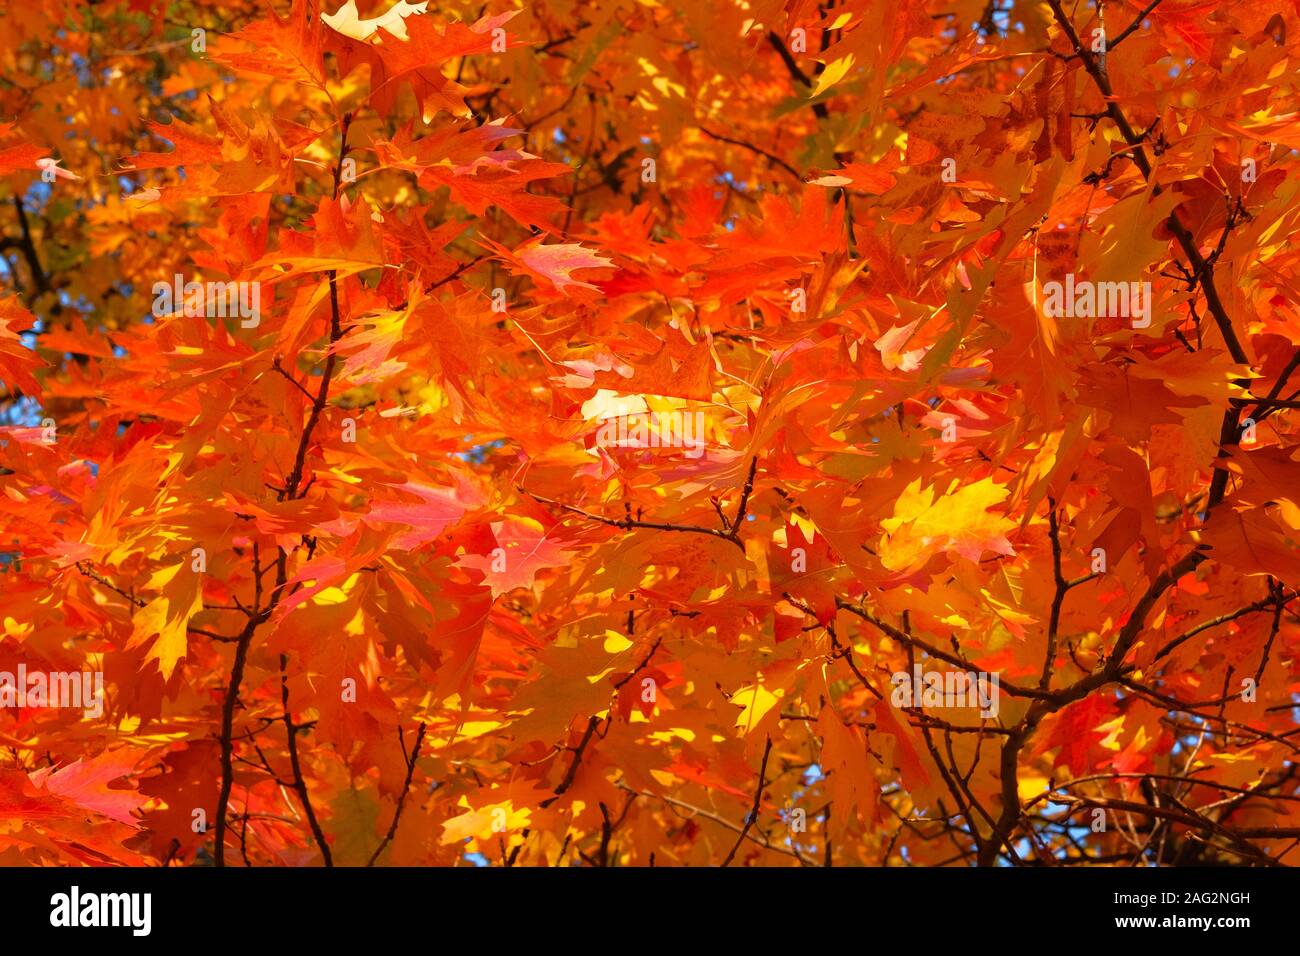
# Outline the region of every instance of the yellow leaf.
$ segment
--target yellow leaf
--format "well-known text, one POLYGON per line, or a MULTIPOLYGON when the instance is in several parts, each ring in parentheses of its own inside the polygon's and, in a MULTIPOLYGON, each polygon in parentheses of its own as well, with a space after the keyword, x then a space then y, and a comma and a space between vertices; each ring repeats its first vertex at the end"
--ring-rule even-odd
POLYGON ((919 477, 909 485, 896 501, 893 516, 880 522, 889 535, 880 546, 880 558, 885 567, 897 571, 917 568, 925 563, 931 555, 939 551, 953 551, 973 561, 978 561, 986 550, 1007 555, 1015 553, 1005 535, 1016 522, 987 510, 1007 497, 1008 489, 986 478, 936 498, 933 487, 922 489, 919 477))
POLYGON ((831 62, 820 75, 816 87, 811 96, 816 97, 843 79, 853 65, 855 56, 851 53, 831 62))
POLYGON ((443 823, 444 833, 440 843, 444 845, 461 842, 468 838, 488 841, 495 835, 520 833, 529 827, 531 808, 514 809, 512 802, 507 800, 501 803, 492 804, 476 810, 470 810, 443 823))
POLYGON ((188 648, 187 633, 189 619, 202 608, 202 597, 199 574, 189 570, 187 562, 183 561, 172 567, 165 568, 154 574, 149 583, 151 587, 162 585, 162 594, 152 599, 133 616, 133 634, 126 644, 128 648, 139 646, 155 634, 157 638, 146 654, 145 660, 156 660, 164 678, 170 678, 178 662, 186 656, 188 648))
POLYGON ((606 653, 613 654, 617 654, 622 652, 633 646, 633 642, 619 632, 611 629, 605 631, 605 637, 603 649, 606 653))
POLYGON ((1028 801, 1040 796, 1047 790, 1047 780, 1046 776, 1022 773, 1018 778, 1017 783, 1018 795, 1022 801, 1028 801))
POLYGON ((731 699, 732 703, 744 708, 737 719, 735 726, 744 728, 747 735, 751 733, 763 722, 764 718, 776 705, 785 691, 781 688, 775 695, 760 684, 756 684, 739 689, 731 699))

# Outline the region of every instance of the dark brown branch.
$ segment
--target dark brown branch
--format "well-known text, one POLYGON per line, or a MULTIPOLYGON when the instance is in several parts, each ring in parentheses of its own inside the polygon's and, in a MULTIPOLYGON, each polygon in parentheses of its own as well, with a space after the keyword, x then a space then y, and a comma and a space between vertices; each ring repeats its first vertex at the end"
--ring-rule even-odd
POLYGON ((27 216, 19 195, 16 193, 11 197, 23 236, 16 240, 6 240, 7 244, 19 249, 28 263, 36 293, 41 294, 49 292, 53 289, 49 275, 43 268, 36 248, 27 216))
POLYGON ((797 850, 772 843, 764 836, 750 833, 744 828, 708 810, 675 798, 649 792, 634 790, 621 780, 617 785, 619 788, 651 799, 658 800, 672 807, 688 811, 694 816, 698 816, 716 823, 733 832, 742 834, 742 839, 747 839, 765 849, 791 857, 807 866, 807 861, 797 850))
MULTIPOLYGON (((620 689, 630 681, 642 670, 647 666, 659 647, 662 641, 662 634, 654 643, 650 650, 642 661, 634 670, 624 677, 613 684, 616 690, 620 689)), ((632 629, 631 624, 632 620, 631 613, 629 610, 629 633, 632 629)))
POLYGON ((1133 21, 1112 40, 1107 41, 1107 52, 1113 52, 1123 40, 1140 27, 1145 19, 1163 0, 1153 0, 1150 4, 1137 14, 1133 21))
POLYGON ((234 659, 222 707, 222 718, 220 739, 221 751, 221 782, 217 806, 214 862, 216 866, 223 867, 225 863, 225 835, 227 810, 233 786, 233 731, 234 713, 246 663, 249 646, 257 625, 262 619, 260 615, 248 620, 237 641, 234 659))
MULTIPOLYGON (((864 687, 878 699, 883 699, 883 695, 866 677, 857 665, 852 645, 841 642, 833 622, 828 622, 824 627, 831 642, 833 650, 835 656, 843 658, 853 673, 864 687)), ((787 592, 782 595, 786 601, 807 615, 817 618, 816 612, 804 603, 795 599, 792 595, 787 592)))
POLYGON ((537 494, 521 487, 516 488, 522 494, 526 494, 540 503, 554 506, 575 515, 623 530, 642 529, 701 534, 729 541, 744 552, 744 545, 739 536, 740 528, 746 516, 749 499, 752 493, 757 463, 756 456, 751 463, 737 512, 729 527, 721 530, 701 526, 648 521, 626 517, 622 519, 615 519, 593 513, 557 500, 537 494))
MULTIPOLYGON (((1266 398, 1260 401, 1251 413, 1247 416, 1257 421, 1270 414, 1273 409, 1279 406, 1277 400, 1290 376, 1300 365, 1300 349, 1297 350, 1283 370, 1266 398)), ((1289 401, 1285 403, 1285 407, 1293 407, 1289 401)))
MULTIPOLYGON (((973 673, 980 673, 971 663, 956 655, 905 632, 877 617, 859 605, 837 596, 836 601, 837 607, 860 617, 905 647, 911 646, 921 650, 936 659, 944 661, 962 670, 973 673)), ((999 685, 1000 690, 1014 696, 1042 699, 1052 699, 1053 695, 1043 691, 1023 687, 1003 680, 999 685)))
POLYGON ((400 820, 406 798, 410 791, 415 767, 426 729, 426 725, 423 721, 418 725, 417 735, 411 752, 407 760, 407 773, 402 791, 399 797, 394 816, 387 833, 367 863, 367 867, 373 866, 383 851, 395 836, 400 820))
MULTIPOLYGON (((782 60, 791 76, 805 87, 813 88, 813 83, 799 66, 781 38, 775 31, 769 31, 767 38, 782 60)), ((829 111, 825 103, 819 102, 812 104, 812 109, 819 120, 828 118, 829 111)))
POLYGON ((272 368, 290 382, 306 397, 309 402, 314 402, 315 397, 288 372, 282 367, 280 357, 276 356, 273 361, 272 368))
POLYGON ((577 771, 586 748, 589 744, 599 724, 599 717, 592 715, 589 719, 583 735, 577 747, 573 749, 573 759, 562 781, 556 788, 553 795, 540 803, 539 807, 544 809, 552 804, 570 788, 575 780, 577 771))
MULTIPOLYGON (((1227 623, 1248 614, 1255 613, 1273 607, 1278 603, 1273 595, 1254 603, 1205 621, 1201 622, 1159 649, 1153 658, 1153 662, 1165 657, 1188 640, 1200 633, 1221 624, 1227 623)), ((1281 607, 1298 595, 1293 594, 1291 598, 1281 602, 1281 607)))
POLYGON ((1059 623, 1062 608, 1069 586, 1062 572, 1061 550, 1056 501, 1049 497, 1049 532, 1051 541, 1053 574, 1055 589, 1049 617, 1046 654, 1039 684, 1040 690, 1048 690, 1056 652, 1059 623))
POLYGON ((763 791, 766 785, 766 769, 772 745, 770 735, 766 739, 765 747, 761 762, 759 775, 751 811, 744 823, 743 828, 735 844, 720 865, 723 869, 730 864, 738 850, 746 838, 749 831, 758 817, 763 791))
MULTIPOLYGON (((268 620, 283 598, 288 580, 288 554, 283 547, 277 547, 276 586, 265 608, 261 606, 261 571, 257 545, 255 541, 256 615, 249 618, 236 643, 236 652, 222 707, 221 752, 222 778, 218 802, 214 862, 218 868, 225 865, 225 820, 233 783, 233 720, 250 644, 259 625, 268 620)), ((312 404, 311 413, 300 437, 293 468, 283 488, 276 493, 279 501, 292 500, 297 494, 302 480, 307 451, 316 425, 327 400, 337 356, 331 351, 327 358, 320 389, 312 404)), ((329 276, 331 313, 330 342, 331 346, 341 338, 342 332, 335 271, 331 270, 329 276)), ((352 116, 346 113, 341 122, 339 158, 334 171, 333 197, 337 199, 342 179, 342 166, 348 150, 347 137, 352 116)), ((328 858, 328 850, 323 848, 323 854, 328 858)))
MULTIPOLYGON (((1073 24, 1062 8, 1061 0, 1047 0, 1055 17, 1104 99, 1107 113, 1131 148, 1132 157, 1145 179, 1150 181, 1153 168, 1143 145, 1145 137, 1134 130, 1118 103, 1108 77, 1102 66, 1081 41, 1073 24)), ((1240 365, 1250 364, 1213 281, 1212 266, 1201 253, 1194 237, 1181 221, 1176 209, 1168 217, 1167 224, 1187 256, 1193 275, 1199 278, 1208 304, 1233 359, 1240 365)), ((1153 197, 1163 192, 1163 187, 1156 183, 1152 191, 1153 197)))
POLYGON ((293 723, 289 701, 289 693, 287 681, 287 655, 282 653, 280 657, 281 695, 283 717, 287 738, 287 746, 290 759, 293 785, 298 794, 311 830, 327 867, 333 867, 332 854, 314 811, 301 767, 296 738, 299 727, 293 723))
POLYGON ((1155 603, 1174 582, 1206 559, 1202 552, 1193 551, 1153 580, 1131 613, 1102 669, 1080 679, 1070 686, 1032 703, 1019 723, 1004 743, 1000 756, 999 778, 1001 782, 1002 810, 992 836, 981 848, 977 861, 980 866, 991 866, 1005 842, 1009 845, 1010 835, 1019 822, 1022 814, 1018 789, 1018 762, 1020 750, 1043 718, 1084 697, 1104 685, 1119 680, 1124 674, 1124 659, 1145 624, 1146 618, 1155 603))
MULTIPOLYGON (((148 602, 133 595, 124 590, 93 570, 87 561, 78 561, 75 566, 80 573, 108 588, 123 597, 134 606, 140 608, 145 607, 148 602)), ((187 623, 187 631, 207 637, 218 642, 234 643, 240 639, 236 636, 224 635, 196 626, 187 623)))
POLYGON ((803 178, 802 174, 790 164, 774 154, 751 143, 713 132, 702 125, 697 127, 706 135, 712 139, 722 142, 741 147, 765 158, 771 163, 785 170, 802 183, 803 178))

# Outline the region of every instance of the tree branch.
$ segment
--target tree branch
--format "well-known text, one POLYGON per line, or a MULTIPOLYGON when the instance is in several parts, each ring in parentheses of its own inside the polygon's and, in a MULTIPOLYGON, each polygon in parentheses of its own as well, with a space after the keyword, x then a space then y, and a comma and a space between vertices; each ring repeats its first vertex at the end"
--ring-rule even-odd
POLYGON ((766 784, 765 778, 767 765, 772 745, 770 735, 768 735, 760 767, 758 782, 755 791, 753 805, 750 813, 746 819, 740 834, 735 844, 720 865, 723 868, 728 867, 758 816, 763 791, 766 784))
POLYGON ((422 721, 418 726, 417 735, 410 755, 407 761, 407 773, 402 791, 399 797, 394 816, 387 833, 366 864, 367 868, 373 866, 385 848, 393 839, 398 827, 406 798, 410 791, 415 767, 426 729, 426 723, 422 721))

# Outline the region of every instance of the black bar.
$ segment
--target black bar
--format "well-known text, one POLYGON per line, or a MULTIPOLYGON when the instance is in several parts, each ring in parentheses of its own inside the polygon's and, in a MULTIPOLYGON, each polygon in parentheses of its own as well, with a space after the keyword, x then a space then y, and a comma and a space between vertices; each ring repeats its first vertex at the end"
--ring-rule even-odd
POLYGON ((1123 868, 927 869, 625 869, 569 868, 345 869, 0 869, 0 918, 5 940, 105 940, 118 944, 227 944, 260 952, 267 943, 318 943, 332 947, 348 938, 395 945, 413 935, 439 950, 457 937, 492 952, 522 946, 547 949, 574 933, 595 948, 622 940, 633 946, 760 943, 766 952, 778 937, 813 944, 844 936, 871 949, 873 939, 949 945, 957 937, 976 947, 994 945, 998 939, 1091 941, 1100 938, 1152 943, 1196 934, 1230 946, 1256 933, 1286 933, 1293 924, 1298 881, 1287 868, 1127 869, 1123 868), (70 898, 73 885, 85 914, 101 907, 97 894, 149 893, 149 935, 135 936, 129 915, 141 926, 143 910, 126 911, 121 900, 108 902, 106 913, 117 907, 126 926, 54 926, 56 893, 70 898), (1153 923, 1119 925, 1135 918, 1153 923))

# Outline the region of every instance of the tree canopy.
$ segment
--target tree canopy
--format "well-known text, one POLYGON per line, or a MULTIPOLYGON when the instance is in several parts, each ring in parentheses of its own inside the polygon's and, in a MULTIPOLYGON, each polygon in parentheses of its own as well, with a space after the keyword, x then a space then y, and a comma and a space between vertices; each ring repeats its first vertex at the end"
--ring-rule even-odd
POLYGON ((1300 206, 1297 189, 1300 10, 1294 3, 804 0, 398 0, 34 0, 0 10, 0 865, 966 866, 1297 862, 1300 535, 1300 206))

